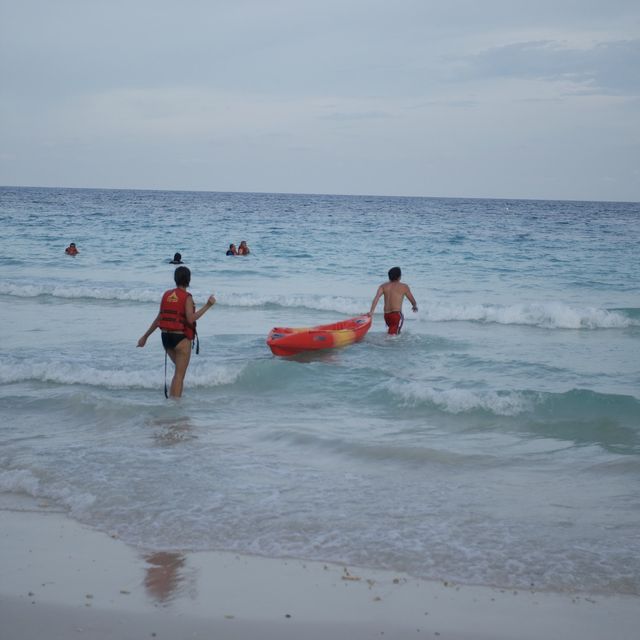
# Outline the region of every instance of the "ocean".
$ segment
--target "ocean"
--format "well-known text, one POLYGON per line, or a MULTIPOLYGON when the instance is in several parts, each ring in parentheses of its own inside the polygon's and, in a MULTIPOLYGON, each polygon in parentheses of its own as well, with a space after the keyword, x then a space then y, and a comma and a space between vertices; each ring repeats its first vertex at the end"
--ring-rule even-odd
POLYGON ((640 595, 640 203, 623 203, 64 189, 0 187, 2 331, 0 339, 0 509, 53 509, 148 552, 214 550, 358 565, 458 583, 579 592, 640 595), (406 303, 403 335, 387 336, 380 302, 371 331, 360 344, 288 360, 274 357, 264 342, 271 327, 323 325, 365 312, 391 266, 400 266, 420 306, 415 315, 406 303), (156 315, 162 292, 173 286, 171 258, 178 251, 192 272, 191 291, 199 307, 212 292, 219 302, 199 321, 200 355, 193 354, 181 401, 164 399, 164 356, 158 331, 142 350, 135 345, 156 315), (245 239, 253 252, 247 257, 225 257, 227 246, 245 239), (63 252, 74 241, 81 252, 73 258, 63 252))

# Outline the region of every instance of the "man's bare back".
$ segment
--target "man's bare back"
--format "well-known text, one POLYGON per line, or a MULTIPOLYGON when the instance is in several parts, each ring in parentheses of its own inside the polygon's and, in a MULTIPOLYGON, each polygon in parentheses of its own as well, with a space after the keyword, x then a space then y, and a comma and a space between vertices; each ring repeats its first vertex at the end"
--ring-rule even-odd
POLYGON ((384 300, 384 312, 388 313, 396 311, 402 311, 402 304, 405 296, 407 297, 414 307, 416 307, 416 302, 411 293, 409 286, 398 281, 385 283, 380 286, 384 300))
POLYGON ((372 302, 369 313, 370 317, 374 312, 380 298, 384 296, 384 305, 385 321, 387 321, 387 314, 399 314, 399 320, 394 322, 395 326, 388 331, 391 333, 399 333, 402 323, 402 305, 405 297, 411 302, 414 313, 418 311, 417 303, 408 285, 400 282, 401 272, 399 267, 394 267, 389 272, 389 281, 380 285, 372 302))

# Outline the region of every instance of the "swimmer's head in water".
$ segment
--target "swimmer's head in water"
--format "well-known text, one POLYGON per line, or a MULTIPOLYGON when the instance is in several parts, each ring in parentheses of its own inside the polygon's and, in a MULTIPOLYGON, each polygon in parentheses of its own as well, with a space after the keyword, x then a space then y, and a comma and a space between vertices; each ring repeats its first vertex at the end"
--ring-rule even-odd
POLYGON ((180 253, 175 253, 174 256, 173 261, 176 262, 180 262, 182 257, 180 253))
POLYGON ((401 271, 400 267, 392 267, 388 272, 388 276, 390 281, 396 281, 400 279, 401 277, 401 271))
POLYGON ((181 266, 175 269, 174 275, 174 279, 177 286, 189 287, 190 282, 191 273, 188 267, 181 266))

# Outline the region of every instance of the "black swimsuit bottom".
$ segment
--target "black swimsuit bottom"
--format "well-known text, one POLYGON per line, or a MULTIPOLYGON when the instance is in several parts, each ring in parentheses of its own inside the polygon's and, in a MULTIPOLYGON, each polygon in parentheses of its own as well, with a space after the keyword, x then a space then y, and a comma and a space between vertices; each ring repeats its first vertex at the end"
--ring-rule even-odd
POLYGON ((161 336, 163 347, 166 349, 175 349, 178 344, 184 339, 186 339, 185 335, 180 333, 176 333, 162 332, 161 336))

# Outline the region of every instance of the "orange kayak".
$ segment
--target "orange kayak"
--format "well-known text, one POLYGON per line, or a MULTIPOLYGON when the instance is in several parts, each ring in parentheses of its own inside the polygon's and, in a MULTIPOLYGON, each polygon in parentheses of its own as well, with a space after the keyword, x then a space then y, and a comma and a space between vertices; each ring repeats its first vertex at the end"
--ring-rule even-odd
POLYGON ((273 328, 267 337, 267 344, 275 356, 289 356, 298 354, 303 352, 342 347, 362 340, 370 328, 372 323, 371 317, 363 315, 336 323, 311 327, 287 328, 273 328))

